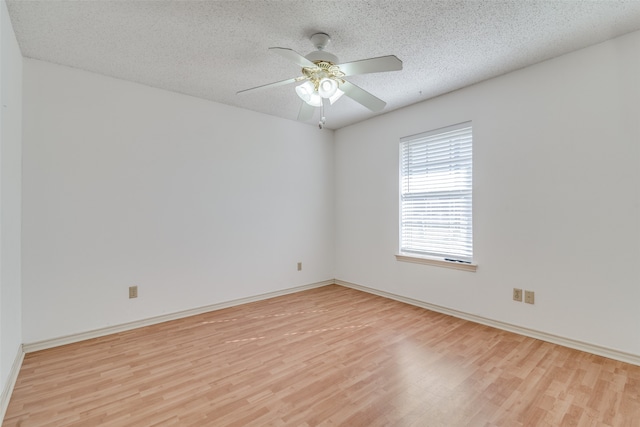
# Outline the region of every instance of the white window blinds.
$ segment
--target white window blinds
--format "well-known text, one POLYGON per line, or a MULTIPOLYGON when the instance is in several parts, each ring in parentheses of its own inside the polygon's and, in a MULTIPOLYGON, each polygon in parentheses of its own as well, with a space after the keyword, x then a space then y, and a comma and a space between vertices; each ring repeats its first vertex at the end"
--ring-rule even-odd
POLYGON ((400 142, 400 252, 405 253, 431 256, 459 262, 472 262, 472 122, 468 122, 404 138, 400 142))

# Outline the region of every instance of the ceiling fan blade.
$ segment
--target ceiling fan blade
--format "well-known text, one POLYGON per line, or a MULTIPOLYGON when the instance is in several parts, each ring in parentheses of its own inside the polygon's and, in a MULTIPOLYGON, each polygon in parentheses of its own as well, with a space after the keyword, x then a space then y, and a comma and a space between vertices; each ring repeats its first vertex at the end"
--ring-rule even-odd
POLYGON ((359 87, 347 81, 340 84, 340 88, 346 95, 369 109, 374 112, 380 111, 386 106, 386 102, 376 97, 370 93, 359 87))
POLYGON ((267 84, 247 89, 236 92, 239 94, 250 91, 259 90, 272 87, 276 87, 289 84, 294 83, 301 80, 303 80, 306 78, 301 76, 302 77, 298 77, 285 80, 267 84))
POLYGON ((301 105, 299 113, 297 119, 299 121, 306 121, 312 118, 313 115, 315 111, 315 107, 312 106, 303 101, 301 105))
POLYGON ((341 71, 347 76, 359 74, 393 71, 397 71, 402 69, 402 61, 393 55, 379 57, 350 62, 338 65, 341 71))
POLYGON ((269 49, 278 54, 302 67, 315 67, 316 65, 312 62, 296 52, 291 49, 286 48, 274 47, 270 47, 269 49))

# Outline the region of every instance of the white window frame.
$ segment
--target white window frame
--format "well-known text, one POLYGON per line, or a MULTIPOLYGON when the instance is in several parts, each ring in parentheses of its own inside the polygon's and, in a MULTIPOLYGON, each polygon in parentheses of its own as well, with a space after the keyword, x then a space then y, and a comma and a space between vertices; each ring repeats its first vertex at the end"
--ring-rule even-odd
POLYGON ((473 193, 473 135, 471 122, 466 122, 401 138, 399 152, 399 251, 396 257, 399 261, 404 261, 438 265, 470 271, 475 271, 477 266, 473 261, 473 193))

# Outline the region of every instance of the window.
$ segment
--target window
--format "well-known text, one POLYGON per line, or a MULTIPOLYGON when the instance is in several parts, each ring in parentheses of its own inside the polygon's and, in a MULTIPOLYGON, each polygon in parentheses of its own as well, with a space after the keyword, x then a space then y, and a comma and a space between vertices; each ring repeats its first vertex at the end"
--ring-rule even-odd
POLYGON ((468 264, 473 261, 472 244, 472 123, 468 122, 404 138, 400 142, 400 253, 406 255, 415 255, 419 257, 432 257, 446 261, 468 264))

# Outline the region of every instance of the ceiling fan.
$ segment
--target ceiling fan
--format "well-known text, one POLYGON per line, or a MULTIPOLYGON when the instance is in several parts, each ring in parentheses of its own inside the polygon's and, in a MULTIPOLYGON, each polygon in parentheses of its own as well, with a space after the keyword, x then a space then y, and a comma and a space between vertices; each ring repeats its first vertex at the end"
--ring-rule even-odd
POLYGON ((291 49, 271 46, 270 50, 290 60, 302 68, 302 75, 297 77, 260 86, 240 91, 237 94, 295 83, 304 82, 295 88, 296 93, 303 100, 297 119, 304 122, 312 117, 316 107, 321 107, 321 117, 318 127, 322 129, 326 121, 324 114, 324 108, 327 104, 331 105, 344 94, 374 112, 381 111, 387 103, 343 78, 350 76, 360 74, 402 70, 402 61, 393 55, 379 57, 344 63, 339 63, 338 58, 334 55, 324 50, 330 40, 330 36, 325 33, 315 33, 309 38, 316 49, 304 57, 291 49))

